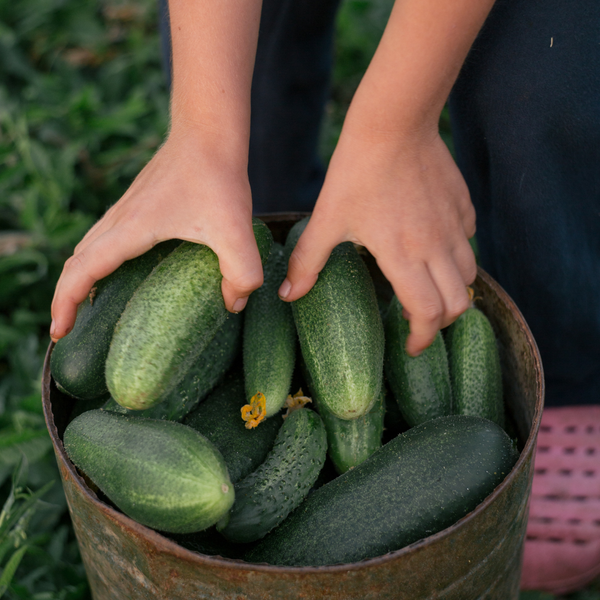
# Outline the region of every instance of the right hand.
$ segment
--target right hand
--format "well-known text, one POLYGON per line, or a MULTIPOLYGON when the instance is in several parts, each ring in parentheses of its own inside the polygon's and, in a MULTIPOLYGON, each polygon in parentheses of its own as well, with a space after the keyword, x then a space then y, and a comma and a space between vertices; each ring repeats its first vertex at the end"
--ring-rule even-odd
POLYGON ((207 245, 217 254, 223 278, 221 291, 228 311, 238 312, 244 308, 249 294, 263 283, 261 262, 252 229, 252 203, 245 155, 218 141, 218 134, 191 126, 170 134, 169 138, 138 176, 123 196, 88 232, 75 249, 73 256, 67 260, 57 284, 52 305, 51 338, 56 341, 69 333, 75 322, 77 307, 88 295, 95 282, 112 273, 125 261, 139 256, 161 241, 176 238, 207 245))

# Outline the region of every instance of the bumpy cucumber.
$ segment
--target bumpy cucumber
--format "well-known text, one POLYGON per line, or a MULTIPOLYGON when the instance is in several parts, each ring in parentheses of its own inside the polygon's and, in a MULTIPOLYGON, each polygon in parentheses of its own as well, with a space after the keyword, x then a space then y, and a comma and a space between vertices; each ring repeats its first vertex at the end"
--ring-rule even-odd
POLYGON ((328 445, 328 453, 338 473, 343 473, 363 462, 381 446, 384 423, 385 403, 385 387, 383 386, 377 401, 370 411, 365 415, 356 419, 346 420, 337 418, 324 407, 317 406, 326 429, 328 445))
POLYGON ((221 328, 179 384, 158 404, 148 409, 140 411, 130 410, 122 407, 111 397, 103 407, 107 410, 148 418, 178 421, 182 419, 200 402, 205 398, 230 368, 241 348, 241 334, 243 322, 243 314, 229 314, 221 328))
POLYGON ((113 273, 96 283, 90 295, 78 308, 76 321, 73 330, 65 337, 59 340, 53 350, 51 358, 51 370, 54 380, 61 391, 83 400, 91 400, 108 394, 105 378, 105 363, 115 326, 127 303, 137 288, 159 262, 182 242, 178 240, 171 240, 159 244, 141 256, 126 262, 113 273))
POLYGON ((174 422, 135 418, 102 410, 92 410, 82 414, 67 426, 64 436, 64 446, 72 462, 79 468, 127 515, 144 525, 163 531, 178 533, 188 533, 209 527, 226 514, 234 500, 234 488, 228 476, 226 465, 221 455, 208 440, 190 428, 174 422))
POLYGON ((433 534, 451 525, 470 512, 491 493, 510 471, 518 457, 510 439, 500 427, 485 419, 460 415, 452 415, 430 421, 413 428, 389 442, 363 463, 315 491, 277 528, 259 542, 244 558, 250 562, 292 566, 312 566, 350 563, 386 554, 433 534))
POLYGON ((265 459, 272 447, 282 422, 281 416, 275 416, 254 429, 247 429, 241 417, 241 408, 245 404, 244 385, 242 378, 236 375, 229 376, 201 403, 185 418, 184 423, 205 436, 221 452, 227 465, 232 482, 235 483, 255 470, 265 459))
MULTIPOLYGON (((339 245, 333 250, 315 285, 306 295, 291 304, 302 353, 313 384, 313 392, 320 406, 326 406, 329 411, 340 419, 354 419, 366 414, 373 406, 379 395, 382 383, 384 344, 383 327, 379 311, 373 283, 366 266, 352 244, 348 242, 339 245)), ((286 242, 286 254, 290 255, 309 219, 303 219, 291 229, 286 242)))
POLYGON ((217 528, 229 541, 242 542, 250 542, 260 539, 285 519, 291 511, 301 503, 316 480, 325 461, 327 445, 325 428, 319 416, 312 410, 301 408, 293 412, 287 417, 278 434, 274 447, 258 469, 236 484, 236 500, 229 514, 217 524, 217 528))
POLYGON ((499 355, 493 330, 487 317, 476 307, 470 307, 447 329, 446 340, 448 348, 450 371, 454 400, 454 412, 458 414, 477 415, 491 420, 504 427, 504 412, 501 369, 499 355))
POLYGON ((391 390, 399 405, 403 417, 410 426, 414 426, 434 418, 452 414, 452 398, 447 353, 441 333, 437 334, 432 344, 417 357, 410 357, 406 351, 406 341, 410 331, 408 322, 402 315, 402 308, 395 295, 390 304, 385 323, 386 347, 385 369, 391 390))
MULTIPOLYGON (((188 242, 184 242, 156 267, 152 273, 138 288, 128 304, 116 326, 106 363, 106 375, 108 388, 113 398, 122 406, 129 409, 142 410, 154 406, 179 383, 225 321, 227 314, 221 291, 222 276, 216 254, 206 246, 188 242)), ((271 232, 261 220, 253 219, 254 231, 263 262, 267 259, 272 241, 271 232)))
POLYGON ((270 417, 282 408, 289 392, 295 362, 296 340, 296 332, 290 304, 282 301, 278 296, 278 290, 285 277, 287 269, 283 246, 274 243, 270 255, 264 269, 264 284, 251 294, 245 311, 243 355, 246 395, 248 401, 260 391, 266 398, 266 417, 270 417))

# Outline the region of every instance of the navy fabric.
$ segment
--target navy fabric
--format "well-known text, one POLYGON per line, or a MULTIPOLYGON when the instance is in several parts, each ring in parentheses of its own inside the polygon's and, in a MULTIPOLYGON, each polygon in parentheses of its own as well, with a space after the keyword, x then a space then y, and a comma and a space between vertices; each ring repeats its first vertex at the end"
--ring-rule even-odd
MULTIPOLYGON (((324 180, 325 170, 317 154, 321 118, 329 95, 332 60, 334 22, 339 0, 263 0, 257 53, 253 78, 251 104, 252 110, 249 161, 249 177, 253 198, 253 209, 255 214, 270 212, 311 211, 324 180)), ((170 38, 167 0, 158 0, 163 61, 170 82, 170 38)))
POLYGON ((477 214, 477 233, 482 265, 508 292, 522 311, 540 348, 546 376, 546 405, 600 403, 600 3, 595 0, 499 0, 472 48, 451 94, 450 108, 457 161, 468 184, 477 214))

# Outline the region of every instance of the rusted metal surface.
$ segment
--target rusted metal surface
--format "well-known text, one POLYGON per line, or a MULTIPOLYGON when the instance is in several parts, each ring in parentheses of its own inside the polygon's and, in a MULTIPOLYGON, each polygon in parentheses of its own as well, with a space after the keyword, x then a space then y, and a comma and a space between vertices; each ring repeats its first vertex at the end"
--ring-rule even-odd
MULTIPOLYGON (((49 347, 43 374, 43 404, 75 530, 95 600, 205 599, 234 600, 318 599, 343 600, 423 600, 427 599, 466 600, 484 599, 517 600, 535 443, 543 402, 543 374, 536 345, 521 315, 505 292, 481 269, 474 285, 479 305, 489 317, 498 337, 504 374, 505 398, 523 447, 520 458, 503 483, 474 511, 446 530, 390 554, 353 564, 313 568, 296 568, 255 565, 189 551, 156 532, 138 524, 102 501, 86 484, 66 456, 61 439, 74 402, 58 392, 51 379, 49 361, 53 345, 49 347)), ((266 217, 277 241, 282 242, 292 223, 304 215, 289 214, 266 217)), ((392 290, 376 267, 375 261, 366 257, 380 293, 390 298, 392 290)))

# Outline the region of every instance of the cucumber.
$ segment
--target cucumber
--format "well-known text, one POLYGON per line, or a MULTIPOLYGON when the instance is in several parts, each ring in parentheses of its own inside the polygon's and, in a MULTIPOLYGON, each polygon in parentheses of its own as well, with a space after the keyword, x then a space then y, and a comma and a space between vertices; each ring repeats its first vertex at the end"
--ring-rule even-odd
POLYGON ((92 400, 108 394, 105 378, 105 363, 115 326, 127 303, 137 288, 159 262, 182 242, 179 240, 171 240, 157 245, 141 256, 125 262, 114 272, 96 283, 90 296, 79 305, 75 324, 73 329, 68 335, 57 342, 51 354, 51 372, 57 386, 64 393, 83 400, 92 400))
POLYGON ((283 247, 279 244, 273 244, 270 256, 264 267, 264 284, 250 295, 245 312, 243 347, 243 359, 246 394, 248 402, 260 391, 266 399, 266 418, 276 414, 283 406, 289 393, 295 363, 296 343, 296 332, 290 304, 282 301, 278 295, 278 290, 286 275, 287 267, 283 247))
POLYGON ((458 414, 476 415, 492 420, 503 428, 504 424, 504 412, 501 367, 495 336, 489 320, 480 310, 472 306, 447 328, 446 337, 449 359, 451 380, 455 406, 454 411, 458 414))
MULTIPOLYGON (((124 408, 139 410, 151 408, 176 387, 225 321, 227 314, 221 291, 222 276, 216 254, 206 246, 189 242, 184 242, 158 265, 133 295, 116 326, 106 363, 106 376, 108 388, 113 398, 124 408)), ((254 230, 262 260, 266 260, 272 241, 271 232, 261 220, 253 219, 254 230)))
POLYGON ((230 368, 240 350, 243 315, 229 314, 221 328, 179 384, 158 404, 148 409, 140 411, 129 410, 122 407, 112 398, 104 405, 105 409, 133 416, 176 421, 180 421, 200 402, 205 398, 230 368))
MULTIPOLYGON (((304 296, 291 304, 302 353, 313 384, 313 392, 319 406, 324 406, 339 419, 353 419, 365 415, 373 406, 381 390, 383 369, 384 339, 383 328, 373 284, 367 268, 351 242, 345 242, 334 248, 314 287, 304 296)), ((291 229, 286 242, 286 254, 290 255, 309 219, 303 219, 291 229)))
POLYGON ((277 528, 259 542, 244 558, 249 562, 291 566, 313 566, 351 563, 391 552, 442 530, 468 514, 500 484, 516 462, 518 455, 506 433, 494 423, 477 417, 451 415, 430 421, 413 428, 389 442, 363 463, 315 491, 277 528))
POLYGON ((452 414, 452 395, 447 354, 442 335, 438 332, 432 344, 416 357, 409 356, 406 351, 406 341, 410 331, 408 322, 402 315, 402 307, 395 295, 390 305, 385 324, 386 348, 385 369, 390 388, 398 403, 401 412, 408 425, 412 427, 431 419, 452 414))
POLYGON ((217 525, 217 529, 229 540, 235 542, 253 542, 263 537, 286 518, 290 512, 302 502, 315 482, 325 461, 327 445, 325 428, 319 416, 312 410, 301 408, 289 414, 285 420, 277 436, 274 447, 259 468, 235 485, 236 500, 228 515, 217 525))
POLYGON ((363 462, 381 446, 384 423, 385 403, 385 388, 383 385, 379 397, 372 409, 365 415, 356 419, 348 420, 339 419, 331 413, 324 407, 316 406, 324 423, 327 434, 328 448, 328 454, 339 474, 343 473, 363 462))
POLYGON ((227 465, 231 480, 234 484, 254 471, 265 459, 273 445, 282 422, 281 416, 275 416, 263 423, 257 429, 247 429, 244 425, 240 412, 245 403, 243 379, 239 376, 235 375, 228 377, 201 403, 185 418, 184 423, 202 434, 221 452, 227 465))
POLYGON ((158 530, 175 533, 188 533, 206 529, 225 515, 234 501, 234 488, 229 478, 223 457, 208 440, 190 428, 174 422, 129 417, 99 409, 86 412, 76 418, 67 426, 64 436, 65 449, 73 463, 87 475, 120 510, 139 523, 158 530))

